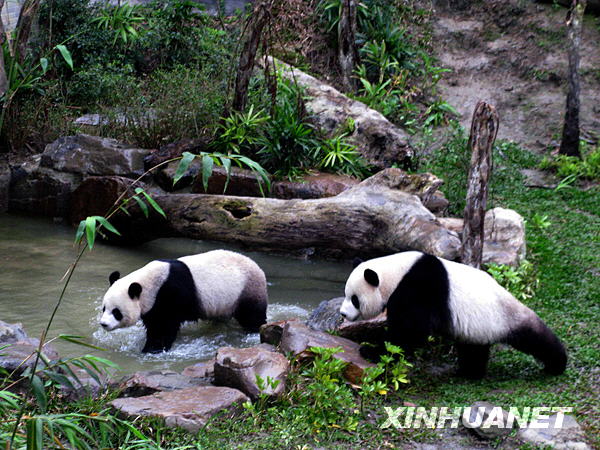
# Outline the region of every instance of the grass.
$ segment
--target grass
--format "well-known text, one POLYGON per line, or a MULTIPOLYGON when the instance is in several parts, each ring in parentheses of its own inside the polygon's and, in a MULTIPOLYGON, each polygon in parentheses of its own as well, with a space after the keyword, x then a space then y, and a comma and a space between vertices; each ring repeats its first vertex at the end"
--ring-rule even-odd
MULTIPOLYGON (((592 445, 600 446, 600 427, 594 416, 599 409, 597 362, 600 358, 600 340, 596 327, 600 320, 600 285, 598 278, 600 247, 600 189, 596 187, 585 191, 569 188, 559 191, 525 188, 518 170, 525 167, 536 167, 538 158, 513 144, 501 142, 496 149, 495 167, 496 175, 491 194, 493 205, 514 208, 527 219, 528 259, 534 264, 540 283, 535 296, 525 302, 539 314, 564 342, 569 352, 569 365, 564 375, 557 377, 546 376, 531 356, 500 346, 494 346, 487 377, 479 381, 469 381, 454 377, 450 368, 455 366, 455 356, 448 345, 439 344, 425 351, 410 374, 411 383, 404 389, 373 399, 360 417, 356 430, 347 432, 331 426, 315 432, 310 422, 286 414, 288 406, 285 401, 265 406, 257 417, 247 413, 235 418, 221 417, 212 421, 197 437, 203 449, 234 446, 244 448, 268 448, 284 446, 289 448, 326 447, 401 447, 411 442, 441 442, 440 430, 421 429, 415 430, 379 429, 386 417, 382 406, 399 407, 406 400, 420 406, 467 406, 477 401, 488 401, 504 407, 570 406, 592 445), (540 221, 540 215, 546 216, 545 221, 540 221)), ((460 432, 453 438, 464 445, 478 445, 467 433, 460 432)), ((459 165, 453 165, 445 177, 453 176, 460 178, 459 165)), ((447 196, 453 198, 461 193, 447 191, 447 196)), ((449 184, 450 188, 458 189, 459 184, 449 184)), ((350 416, 354 411, 339 411, 350 416)), ((452 154, 462 147, 457 144, 452 154)), ((501 444, 492 440, 492 446, 501 444)))

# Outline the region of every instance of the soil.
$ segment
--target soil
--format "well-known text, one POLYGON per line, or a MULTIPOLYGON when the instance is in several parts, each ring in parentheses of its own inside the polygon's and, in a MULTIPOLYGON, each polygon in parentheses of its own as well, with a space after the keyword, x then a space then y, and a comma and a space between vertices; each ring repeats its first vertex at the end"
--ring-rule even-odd
MULTIPOLYGON (((453 70, 439 82, 440 95, 461 114, 460 121, 466 129, 470 128, 471 115, 478 100, 485 100, 496 106, 500 117, 499 138, 515 141, 536 152, 559 146, 566 96, 568 63, 565 19, 567 8, 522 0, 496 0, 478 1, 438 0, 434 2, 436 11, 432 18, 436 54, 443 66, 453 70)), ((582 39, 580 75, 581 79, 581 106, 580 119, 583 139, 596 144, 600 136, 600 26, 600 17, 586 14, 582 39)))

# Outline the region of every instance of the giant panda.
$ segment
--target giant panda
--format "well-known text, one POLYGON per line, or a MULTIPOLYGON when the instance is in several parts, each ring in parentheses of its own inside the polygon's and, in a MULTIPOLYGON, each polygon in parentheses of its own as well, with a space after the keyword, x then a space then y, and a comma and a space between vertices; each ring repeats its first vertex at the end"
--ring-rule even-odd
POLYGON ((266 321, 267 299, 267 285, 264 273, 256 263, 246 256, 226 250, 213 250, 205 253, 183 257, 173 260, 156 260, 122 278, 118 272, 111 273, 109 277, 110 286, 103 298, 100 325, 108 331, 133 325, 141 318, 146 329, 146 342, 142 352, 153 353, 170 350, 182 323, 187 321, 235 318, 248 332, 255 332, 266 321))
POLYGON ((485 272, 466 265, 414 251, 408 251, 363 262, 357 261, 345 285, 345 297, 339 312, 350 321, 373 318, 387 309, 387 339, 410 353, 417 347, 423 345, 431 335, 445 336, 455 339, 458 356, 459 374, 465 377, 477 379, 485 376, 491 343, 505 343, 540 360, 549 374, 558 375, 564 372, 567 359, 565 348, 558 338, 533 311, 519 301, 485 272))

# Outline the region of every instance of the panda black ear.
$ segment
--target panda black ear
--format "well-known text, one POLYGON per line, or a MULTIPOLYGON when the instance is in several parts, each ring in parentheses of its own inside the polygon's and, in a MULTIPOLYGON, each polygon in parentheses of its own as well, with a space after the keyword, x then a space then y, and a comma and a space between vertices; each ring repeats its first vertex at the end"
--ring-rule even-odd
POLYGON ((365 269, 364 276, 365 280, 371 285, 375 287, 378 287, 379 283, 379 278, 376 272, 370 269, 365 269))
POLYGON ((139 298, 141 294, 142 290, 142 286, 139 283, 135 282, 129 286, 128 293, 131 299, 139 298))
POLYGON ((120 278, 120 273, 117 271, 113 271, 109 276, 109 284, 111 285, 120 278))
POLYGON ((353 259, 353 269, 355 268, 363 262, 362 258, 356 257, 353 259))

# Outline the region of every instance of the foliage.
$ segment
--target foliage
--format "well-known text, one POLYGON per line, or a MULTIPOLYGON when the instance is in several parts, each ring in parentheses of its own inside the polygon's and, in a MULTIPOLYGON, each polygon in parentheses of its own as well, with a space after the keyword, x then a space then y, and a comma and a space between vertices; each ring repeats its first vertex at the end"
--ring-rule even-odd
POLYGON ((119 39, 125 44, 139 37, 136 28, 145 20, 144 16, 140 13, 141 7, 138 5, 131 5, 127 3, 116 5, 106 5, 101 11, 99 16, 92 20, 99 28, 112 31, 113 37, 113 46, 119 39))
POLYGON ((492 275, 497 282, 521 301, 525 301, 533 297, 539 284, 539 280, 536 275, 533 264, 526 260, 523 260, 518 267, 514 267, 500 264, 491 263, 486 266, 486 271, 492 275))
POLYGON ((321 142, 320 150, 319 154, 323 156, 319 164, 319 168, 325 171, 332 171, 356 177, 360 179, 364 178, 370 174, 368 166, 354 145, 350 144, 346 141, 347 134, 343 133, 329 138, 324 138, 321 142))
POLYGON ((217 133, 215 139, 212 144, 212 147, 226 154, 235 153, 235 154, 256 153, 256 147, 261 141, 264 132, 263 127, 270 118, 262 109, 255 111, 252 104, 246 112, 234 112, 227 117, 222 117, 217 127, 217 133))
POLYGON ((138 86, 138 82, 135 77, 134 69, 132 65, 117 64, 113 62, 109 62, 105 64, 96 63, 85 67, 75 73, 69 82, 65 84, 66 96, 73 105, 77 105, 87 109, 93 109, 99 106, 104 106, 113 107, 127 102, 131 100, 131 94, 135 92, 138 86))
POLYGON ((540 164, 540 168, 547 170, 552 170, 556 172, 558 176, 564 178, 571 177, 572 181, 582 178, 598 181, 600 181, 600 144, 593 148, 583 141, 580 145, 581 158, 558 154, 555 155, 551 158, 544 158, 540 164))

